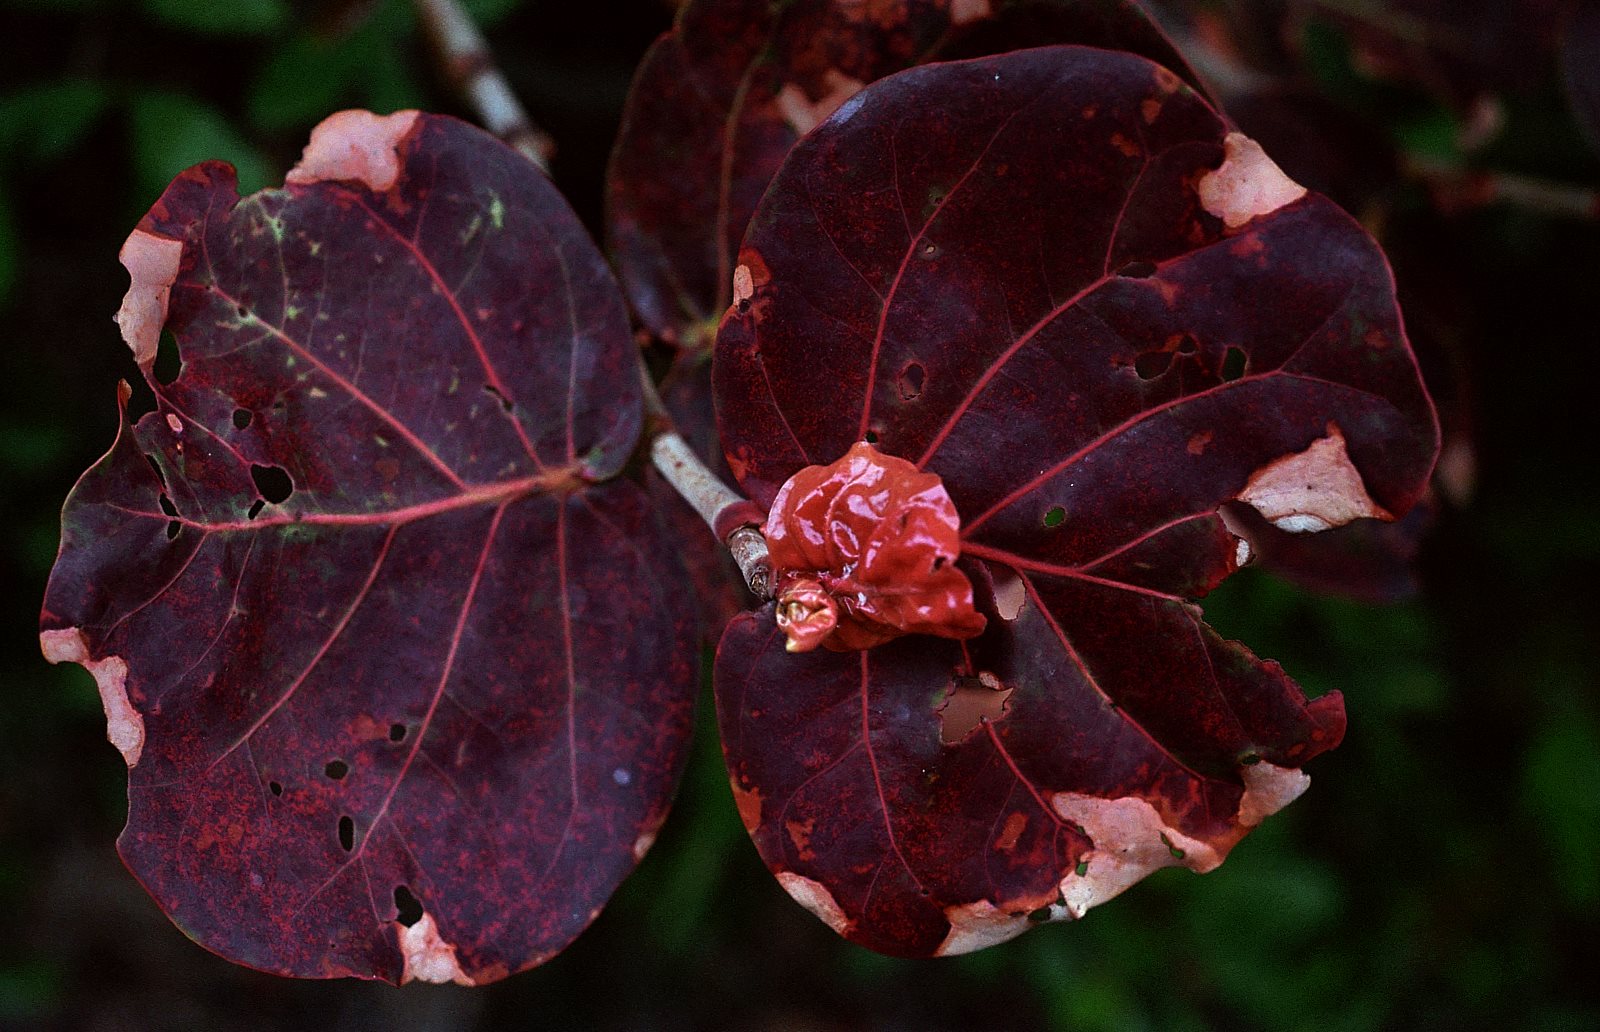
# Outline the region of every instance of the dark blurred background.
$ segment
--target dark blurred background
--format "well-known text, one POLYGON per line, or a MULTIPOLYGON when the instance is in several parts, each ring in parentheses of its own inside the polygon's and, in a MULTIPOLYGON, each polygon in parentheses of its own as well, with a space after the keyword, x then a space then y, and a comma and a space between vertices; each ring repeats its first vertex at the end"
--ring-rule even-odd
MULTIPOLYGON (((233 161, 246 191, 278 182, 317 120, 339 107, 459 109, 435 75, 404 0, 334 5, 287 0, 0 0, 0 772, 0 1029, 1085 1029, 1600 1029, 1600 618, 1600 476, 1591 379, 1600 291, 1600 13, 1572 0, 1248 0, 1171 6, 1168 25, 1241 122, 1295 176, 1347 205, 1390 248, 1410 326, 1443 408, 1454 451, 1409 597, 1380 603, 1342 600, 1248 569, 1205 603, 1214 625, 1283 663, 1310 691, 1343 690, 1351 719, 1345 745, 1313 765, 1313 791, 1247 839, 1215 874, 1167 870, 1074 926, 1052 925, 980 954, 948 961, 893 961, 845 944, 789 900, 766 873, 738 823, 706 719, 680 800, 655 849, 579 943, 548 965, 485 989, 286 981, 233 966, 184 939, 122 868, 112 845, 125 816, 124 764, 107 742, 95 686, 81 668, 44 665, 36 641, 38 607, 57 543, 59 506, 77 475, 109 446, 116 428, 115 383, 137 373, 110 319, 128 282, 115 257, 124 236, 174 173, 208 156, 233 161)), ((553 177, 598 234, 604 163, 635 63, 673 15, 660 0, 469 2, 535 119, 558 142, 553 177)), ((1385 581, 1379 594, 1406 594, 1404 575, 1385 581)))

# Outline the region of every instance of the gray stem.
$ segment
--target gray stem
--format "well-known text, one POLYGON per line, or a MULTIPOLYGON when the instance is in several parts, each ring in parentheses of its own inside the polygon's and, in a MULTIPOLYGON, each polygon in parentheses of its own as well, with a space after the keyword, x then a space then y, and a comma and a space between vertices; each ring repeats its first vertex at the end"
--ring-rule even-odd
MULTIPOLYGON (((770 599, 772 578, 766 542, 758 526, 759 513, 750 502, 722 483, 675 430, 640 354, 639 365, 653 465, 728 547, 752 593, 762 600, 770 599)), ((552 142, 534 126, 497 67, 481 31, 456 0, 415 0, 416 10, 434 46, 446 78, 483 125, 547 172, 552 142)))
POLYGON ((426 33, 439 58, 441 69, 450 86, 477 115, 484 127, 523 154, 548 173, 553 144, 549 137, 535 127, 497 66, 482 34, 471 18, 456 0, 415 0, 416 10, 426 33))

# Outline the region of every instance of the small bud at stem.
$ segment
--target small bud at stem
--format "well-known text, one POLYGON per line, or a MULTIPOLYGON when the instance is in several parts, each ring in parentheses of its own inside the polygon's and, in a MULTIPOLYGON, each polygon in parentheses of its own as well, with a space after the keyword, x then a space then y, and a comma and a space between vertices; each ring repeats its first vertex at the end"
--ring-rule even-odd
POLYGON ((810 651, 820 645, 836 627, 838 620, 837 604, 816 579, 800 578, 789 582, 780 595, 776 608, 776 623, 787 635, 786 651, 793 653, 810 651))

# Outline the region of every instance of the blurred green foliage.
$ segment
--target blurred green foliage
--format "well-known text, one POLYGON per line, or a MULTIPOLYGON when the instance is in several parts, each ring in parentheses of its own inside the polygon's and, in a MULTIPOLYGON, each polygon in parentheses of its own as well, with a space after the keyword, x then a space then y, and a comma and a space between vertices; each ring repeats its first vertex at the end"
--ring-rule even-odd
MULTIPOLYGON (((792 904, 760 866, 730 800, 708 700, 681 798, 656 847, 588 934, 550 965, 482 992, 285 982, 229 966, 186 941, 116 863, 110 844, 123 818, 124 771, 104 738, 95 686, 81 669, 44 666, 34 640, 38 601, 55 552, 59 506, 74 477, 111 442, 114 380, 134 373, 108 319, 126 282, 114 256, 124 234, 175 172, 206 157, 233 161, 246 191, 278 181, 316 121, 339 107, 456 109, 427 68, 408 3, 383 0, 354 25, 330 34, 300 0, 0 0, 0 34, 17 48, 0 73, 0 572, 8 588, 0 631, 0 903, 16 925, 0 949, 0 1027, 223 1027, 245 1029, 451 1027, 1186 1030, 1594 1029, 1600 1013, 1587 952, 1600 931, 1600 646, 1592 598, 1600 566, 1600 491, 1587 439, 1559 414, 1591 410, 1590 388, 1566 369, 1567 356, 1597 339, 1584 299, 1600 269, 1600 231, 1506 208, 1443 221, 1413 198, 1395 217, 1412 219, 1424 256, 1457 277, 1466 300, 1452 318, 1477 375, 1469 387, 1483 475, 1474 505, 1446 512, 1423 555, 1424 594, 1390 607, 1315 598, 1253 570, 1234 578, 1204 603, 1213 625, 1283 663, 1312 693, 1342 689, 1351 717, 1346 744, 1312 766, 1313 790, 1250 837, 1211 875, 1167 870, 1074 926, 1049 926, 995 949, 947 962, 893 961, 845 944, 792 904)), ((670 11, 649 0, 604 10, 489 0, 474 3, 512 76, 562 147, 556 177, 595 228, 601 167, 632 66, 670 11)), ((1401 149, 1460 161, 1461 115, 1417 88, 1364 76, 1339 25, 1315 20, 1305 26, 1309 78, 1322 96, 1368 117, 1401 149)), ((1504 132, 1473 159, 1590 183, 1597 164, 1551 94, 1509 97, 1504 132)))
POLYGON ((291 12, 284 0, 229 0, 225 3, 218 3, 213 0, 143 0, 143 7, 153 17, 180 28, 196 32, 236 35, 263 35, 281 30, 290 22, 291 12))
POLYGON ((133 167, 140 196, 158 196, 172 178, 172 168, 181 170, 211 157, 230 162, 238 173, 240 193, 254 192, 270 184, 266 160, 233 126, 224 114, 205 102, 179 94, 151 90, 131 98, 128 113, 133 145, 133 167))

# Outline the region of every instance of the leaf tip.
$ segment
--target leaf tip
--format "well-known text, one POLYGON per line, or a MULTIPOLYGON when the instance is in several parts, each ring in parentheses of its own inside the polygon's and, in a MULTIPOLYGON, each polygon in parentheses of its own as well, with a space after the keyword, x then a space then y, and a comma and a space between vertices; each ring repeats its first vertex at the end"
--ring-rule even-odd
POLYGON ((1220 850, 1169 827, 1149 801, 1134 795, 1111 799, 1071 792, 1057 792, 1050 801, 1059 816, 1080 826, 1093 844, 1079 859, 1081 875, 1074 871, 1061 882, 1060 891, 1067 913, 1071 918, 1081 918, 1091 908, 1112 899, 1159 868, 1181 865, 1202 874, 1220 865, 1227 849, 1220 850))
POLYGON ((752 271, 748 264, 739 264, 734 271, 732 285, 732 294, 733 304, 737 306, 748 302, 754 295, 754 283, 752 271))
POLYGON ((945 916, 950 925, 950 931, 934 952, 934 956, 953 956, 973 952, 1006 942, 1027 930, 1031 926, 1026 914, 1012 914, 998 908, 985 899, 970 903, 945 907, 945 916))
MULTIPOLYGON (((827 68, 822 75, 823 94, 813 101, 804 88, 793 82, 786 83, 778 92, 774 102, 779 113, 797 135, 804 136, 817 125, 826 120, 863 89, 866 84, 834 68, 827 68)), ((847 118, 853 112, 853 108, 840 117, 847 118)))
POLYGON ((357 181, 377 193, 389 190, 398 178, 400 169, 399 142, 411 130, 420 114, 415 110, 402 110, 383 117, 359 108, 337 112, 325 119, 314 128, 300 160, 285 176, 286 183, 304 185, 325 181, 357 181))
POLYGON ((739 816, 747 832, 753 835, 761 825, 762 815, 763 795, 756 787, 741 784, 738 779, 731 779, 730 783, 739 816))
POLYGON ((952 27, 961 27, 972 23, 989 19, 995 14, 990 0, 951 0, 949 8, 949 19, 952 27))
POLYGON ((1281 767, 1262 761, 1242 767, 1241 773, 1246 789, 1240 801, 1237 817, 1238 824, 1248 828, 1257 826, 1268 817, 1274 815, 1302 795, 1309 788, 1310 778, 1303 770, 1281 767))

